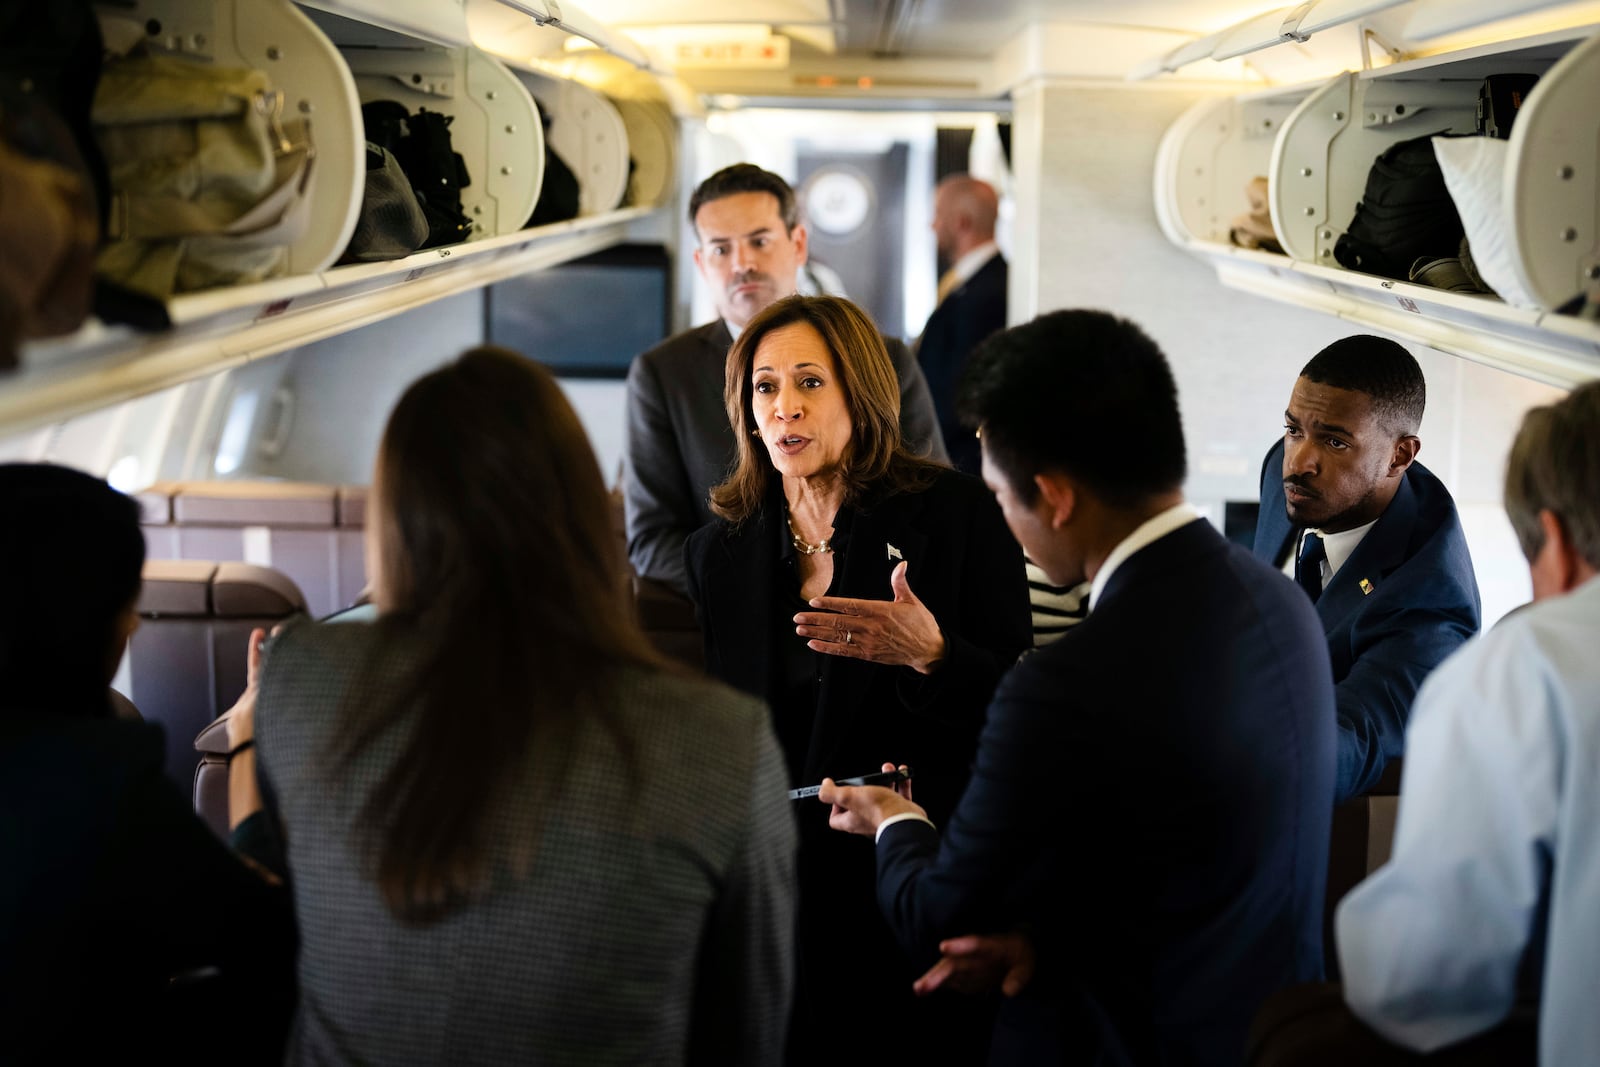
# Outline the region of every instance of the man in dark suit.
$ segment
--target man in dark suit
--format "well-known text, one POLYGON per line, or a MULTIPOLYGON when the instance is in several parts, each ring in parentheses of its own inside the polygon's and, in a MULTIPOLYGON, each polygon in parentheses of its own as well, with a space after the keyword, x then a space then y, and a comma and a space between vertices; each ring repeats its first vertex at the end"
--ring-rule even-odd
POLYGON ((1321 918, 1333 774, 1332 692, 1323 637, 1307 601, 1272 571, 1226 540, 1182 500, 1185 454, 1174 379, 1160 351, 1136 326, 1101 312, 1056 312, 993 337, 975 352, 964 390, 964 415, 981 429, 982 469, 1013 534, 1055 583, 1092 580, 1088 617, 1058 641, 1029 655, 1002 681, 990 706, 970 784, 942 834, 909 799, 884 788, 823 786, 834 828, 876 835, 879 904, 908 951, 946 953, 918 986, 985 986, 1009 970, 991 1063, 1239 1064, 1250 1017, 1269 992, 1322 974, 1321 918), (976 929, 989 936, 951 938, 976 929))
MULTIPOLYGON (((792 188, 779 176, 749 164, 736 164, 708 177, 693 193, 687 214, 699 240, 693 259, 713 294, 720 316, 716 321, 673 336, 634 360, 627 379, 627 421, 624 455, 624 496, 629 560, 639 575, 662 582, 682 593, 687 593, 683 548, 689 534, 712 521, 707 492, 726 478, 734 457, 734 442, 724 402, 724 365, 735 336, 754 315, 775 301, 796 292, 796 273, 807 257, 807 235, 792 188)), ((902 342, 885 338, 900 381, 902 436, 911 450, 941 460, 947 458, 925 379, 902 342)))
POLYGON ((963 431, 956 416, 956 387, 968 357, 977 344, 1006 326, 1008 266, 993 238, 999 203, 994 189, 987 183, 964 174, 947 177, 937 187, 932 225, 940 257, 950 265, 939 281, 938 304, 928 320, 916 348, 918 362, 927 378, 944 439, 956 469, 979 475, 979 445, 970 430, 963 431))
POLYGON ((1425 404, 1425 380, 1416 362, 1400 344, 1371 335, 1356 335, 1331 344, 1308 362, 1294 386, 1285 415, 1285 435, 1264 460, 1254 551, 1259 558, 1294 578, 1311 596, 1326 634, 1336 685, 1338 747, 1335 803, 1366 793, 1378 782, 1388 761, 1402 755, 1409 709, 1425 676, 1480 628, 1480 599, 1464 534, 1451 495, 1440 480, 1415 460, 1421 446, 1418 432, 1425 404))

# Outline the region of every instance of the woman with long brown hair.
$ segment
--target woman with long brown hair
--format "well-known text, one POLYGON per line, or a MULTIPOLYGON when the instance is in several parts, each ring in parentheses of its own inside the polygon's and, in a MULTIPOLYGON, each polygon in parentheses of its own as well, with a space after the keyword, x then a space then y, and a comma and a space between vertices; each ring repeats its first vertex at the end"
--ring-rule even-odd
POLYGON ((382 440, 369 510, 368 567, 379 615, 375 623, 292 627, 268 647, 259 690, 259 761, 267 807, 281 822, 300 931, 300 1004, 290 1057, 321 1062, 767 1063, 781 1045, 789 993, 793 836, 781 794, 781 761, 763 710, 751 699, 672 671, 650 649, 630 617, 602 479, 582 428, 554 379, 538 365, 504 349, 478 348, 413 384, 392 412, 382 440))
MULTIPOLYGON (((692 535, 685 554, 712 674, 769 702, 793 787, 877 771, 884 760, 911 766, 917 798, 936 822, 948 815, 964 787, 987 703, 999 678, 1031 640, 1023 558, 988 490, 979 480, 912 455, 899 439, 897 378, 880 336, 868 316, 848 300, 797 296, 771 305, 748 324, 728 356, 725 396, 738 444, 736 467, 712 493, 712 508, 723 520, 692 535)), ((847 1047, 854 1020, 835 1009, 831 995, 846 972, 853 1002, 873 1004, 873 1022, 903 1050, 924 1048, 940 1063, 980 1054, 987 1036, 976 1022, 963 1034, 953 1005, 915 1012, 910 987, 926 961, 908 961, 896 946, 872 898, 872 843, 829 831, 826 809, 810 800, 795 808, 800 832, 800 990, 791 1030, 790 1063, 814 1063, 847 1047)))

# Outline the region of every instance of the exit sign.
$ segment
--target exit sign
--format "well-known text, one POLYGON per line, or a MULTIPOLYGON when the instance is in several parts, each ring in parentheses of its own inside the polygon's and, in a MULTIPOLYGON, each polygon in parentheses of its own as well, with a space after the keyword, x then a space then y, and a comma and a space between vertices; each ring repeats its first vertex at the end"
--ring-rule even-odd
POLYGON ((674 54, 674 66, 686 68, 715 68, 780 69, 789 66, 790 39, 780 35, 774 35, 761 40, 718 40, 678 41, 674 54))

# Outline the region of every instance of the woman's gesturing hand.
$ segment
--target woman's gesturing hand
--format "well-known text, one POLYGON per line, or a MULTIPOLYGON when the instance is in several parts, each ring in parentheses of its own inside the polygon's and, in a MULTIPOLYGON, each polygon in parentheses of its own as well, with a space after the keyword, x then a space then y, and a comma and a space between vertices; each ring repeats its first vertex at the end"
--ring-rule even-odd
POLYGON ((823 596, 810 600, 810 606, 819 610, 795 614, 796 634, 810 639, 807 646, 816 651, 889 665, 907 665, 926 675, 932 672, 945 655, 946 641, 935 618, 909 587, 906 562, 902 561, 891 574, 892 601, 882 601, 823 596))

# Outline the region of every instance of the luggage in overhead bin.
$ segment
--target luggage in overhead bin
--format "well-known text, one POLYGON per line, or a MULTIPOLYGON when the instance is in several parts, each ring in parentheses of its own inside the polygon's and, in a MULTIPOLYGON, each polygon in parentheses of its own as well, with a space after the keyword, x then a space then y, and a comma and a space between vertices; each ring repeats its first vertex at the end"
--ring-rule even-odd
POLYGON ((369 141, 366 145, 366 173, 363 196, 354 233, 337 263, 377 262, 401 258, 421 248, 429 236, 430 230, 427 219, 407 176, 392 153, 382 146, 369 141))
POLYGON ((307 191, 314 158, 309 121, 283 115, 283 96, 260 70, 222 66, 148 51, 141 47, 106 64, 95 99, 93 117, 96 138, 107 159, 112 185, 105 245, 98 260, 101 274, 138 292, 158 296, 266 279, 286 273, 289 245, 301 234, 307 218, 307 191))
POLYGON ((1442 135, 1437 132, 1395 143, 1379 156, 1370 169, 1362 198, 1347 231, 1337 239, 1333 255, 1344 268, 1406 281, 1411 267, 1419 258, 1429 260, 1457 256, 1465 230, 1434 151, 1433 138, 1442 135))
POLYGON ((463 210, 461 191, 472 184, 463 156, 453 149, 450 132, 451 116, 421 108, 413 114, 402 104, 391 99, 366 102, 361 108, 368 140, 391 152, 408 178, 428 225, 428 235, 421 248, 432 248, 466 241, 472 233, 472 223, 463 210))

